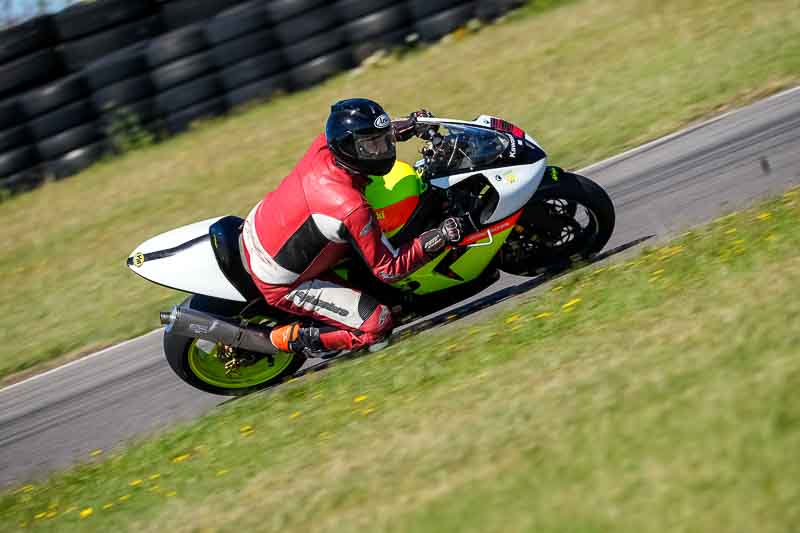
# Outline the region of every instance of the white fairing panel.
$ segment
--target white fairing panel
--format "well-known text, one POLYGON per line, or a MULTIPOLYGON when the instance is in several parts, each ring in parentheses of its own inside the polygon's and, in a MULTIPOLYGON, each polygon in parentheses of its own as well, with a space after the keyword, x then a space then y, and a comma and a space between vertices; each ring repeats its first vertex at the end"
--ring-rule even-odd
POLYGON ((484 170, 477 172, 473 171, 430 180, 434 187, 446 189, 476 174, 485 174, 492 186, 497 190, 499 197, 499 202, 493 214, 486 223, 488 224, 496 222, 505 218, 522 208, 535 193, 539 186, 543 177, 547 163, 546 158, 531 164, 484 170))
POLYGON ((133 272, 155 283, 182 291, 236 301, 246 301, 242 295, 227 279, 219 267, 209 237, 209 227, 223 217, 217 217, 178 228, 149 239, 140 245, 131 253, 128 264, 133 272))

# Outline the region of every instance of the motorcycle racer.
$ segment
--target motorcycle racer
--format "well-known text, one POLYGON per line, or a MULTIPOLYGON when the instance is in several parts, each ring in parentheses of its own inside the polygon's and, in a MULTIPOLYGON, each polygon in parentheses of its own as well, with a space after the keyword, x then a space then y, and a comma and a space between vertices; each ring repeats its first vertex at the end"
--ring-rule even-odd
POLYGON ((325 133, 317 137, 295 168, 253 208, 245 221, 242 233, 242 250, 248 271, 268 304, 291 314, 312 319, 318 326, 297 322, 273 329, 269 339, 279 350, 310 355, 357 349, 376 343, 386 337, 393 327, 390 309, 373 297, 346 284, 328 271, 354 249, 377 278, 387 283, 403 278, 426 263, 448 244, 458 243, 463 236, 461 220, 452 217, 396 249, 384 235, 364 195, 371 176, 386 175, 396 162, 396 143, 426 133, 418 131, 416 118, 431 115, 425 110, 414 112, 408 118, 393 121, 378 103, 361 97, 335 102, 327 119, 325 133))

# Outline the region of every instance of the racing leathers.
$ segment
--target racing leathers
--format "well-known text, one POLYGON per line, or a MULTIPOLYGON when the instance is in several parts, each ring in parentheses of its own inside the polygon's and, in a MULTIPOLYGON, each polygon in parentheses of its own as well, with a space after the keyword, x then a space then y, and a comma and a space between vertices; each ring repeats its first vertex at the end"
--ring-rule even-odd
POLYGON ((362 193, 369 179, 349 172, 337 165, 327 145, 325 135, 319 135, 291 173, 250 212, 244 223, 242 239, 245 258, 253 280, 269 304, 291 314, 308 317, 327 326, 319 328, 317 341, 321 350, 357 349, 381 340, 394 327, 390 309, 365 293, 344 285, 343 281, 329 273, 332 267, 355 249, 378 279, 388 283, 406 276, 429 260, 429 254, 441 248, 442 230, 433 230, 398 248, 394 247, 383 234, 374 214, 362 193))

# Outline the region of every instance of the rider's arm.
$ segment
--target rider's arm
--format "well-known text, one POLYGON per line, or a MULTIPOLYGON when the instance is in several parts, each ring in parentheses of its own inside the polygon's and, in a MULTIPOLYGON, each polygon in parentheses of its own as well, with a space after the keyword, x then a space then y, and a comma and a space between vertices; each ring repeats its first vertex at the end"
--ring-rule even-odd
POLYGON ((397 248, 393 247, 382 231, 370 207, 365 204, 351 213, 344 221, 347 237, 352 246, 356 249, 377 278, 387 283, 403 278, 426 263, 430 259, 423 246, 423 242, 418 238, 397 248))

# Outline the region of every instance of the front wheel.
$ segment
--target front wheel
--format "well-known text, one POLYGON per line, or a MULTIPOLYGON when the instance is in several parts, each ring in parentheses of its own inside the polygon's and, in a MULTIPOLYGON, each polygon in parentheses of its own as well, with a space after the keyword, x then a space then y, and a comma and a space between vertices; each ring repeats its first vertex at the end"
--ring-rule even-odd
POLYGON ((550 167, 540 188, 528 203, 499 255, 499 268, 511 274, 532 275, 548 268, 564 268, 576 260, 587 258, 601 250, 609 241, 615 225, 615 213, 613 203, 603 188, 586 177, 562 171, 554 167, 550 167))

